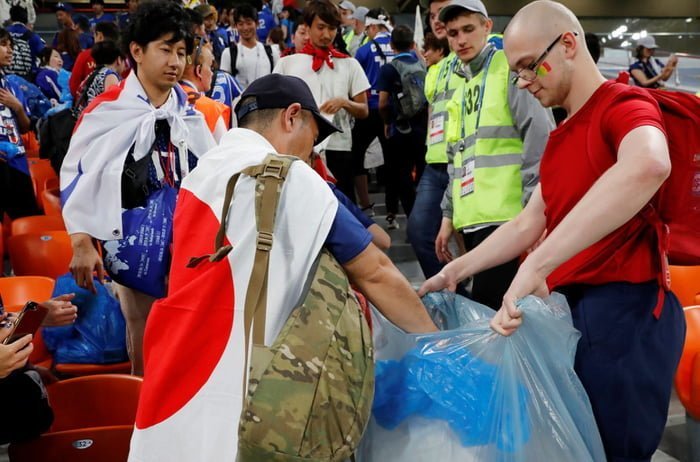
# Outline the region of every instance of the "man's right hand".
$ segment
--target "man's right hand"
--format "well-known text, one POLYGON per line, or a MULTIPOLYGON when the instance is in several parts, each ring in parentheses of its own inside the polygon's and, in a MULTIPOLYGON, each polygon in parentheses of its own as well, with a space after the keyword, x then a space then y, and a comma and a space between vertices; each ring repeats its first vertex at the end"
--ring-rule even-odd
POLYGON ((448 218, 443 217, 440 229, 435 241, 435 250, 438 260, 443 263, 447 263, 453 260, 453 256, 448 246, 453 230, 452 221, 448 218))
POLYGON ((102 259, 93 244, 92 239, 88 234, 82 233, 71 234, 73 253, 73 257, 70 263, 70 270, 78 286, 88 289, 93 293, 97 293, 93 280, 93 272, 96 271, 100 282, 104 283, 105 272, 102 259))

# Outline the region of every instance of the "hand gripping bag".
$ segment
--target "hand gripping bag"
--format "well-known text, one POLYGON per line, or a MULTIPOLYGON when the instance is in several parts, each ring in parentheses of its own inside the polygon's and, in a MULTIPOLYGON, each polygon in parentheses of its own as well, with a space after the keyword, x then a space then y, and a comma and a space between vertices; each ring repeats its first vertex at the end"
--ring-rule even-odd
POLYGON ((95 279, 96 295, 78 286, 70 273, 57 278, 53 296, 69 293, 75 293, 74 303, 78 308, 78 316, 74 324, 66 326, 42 328, 42 337, 48 349, 52 354, 55 363, 104 364, 126 361, 128 359, 125 336, 126 325, 118 302, 105 286, 95 279))
POLYGON ((563 296, 556 294, 544 301, 530 295, 520 302, 525 317, 522 326, 510 337, 504 337, 490 330, 489 323, 494 311, 448 291, 426 295, 424 302, 436 324, 443 332, 422 335, 406 334, 374 310, 373 318, 376 366, 375 396, 371 420, 360 447, 357 460, 363 462, 400 461, 404 462, 533 461, 602 461, 605 456, 588 398, 573 369, 574 355, 580 334, 573 328, 569 309, 563 296))

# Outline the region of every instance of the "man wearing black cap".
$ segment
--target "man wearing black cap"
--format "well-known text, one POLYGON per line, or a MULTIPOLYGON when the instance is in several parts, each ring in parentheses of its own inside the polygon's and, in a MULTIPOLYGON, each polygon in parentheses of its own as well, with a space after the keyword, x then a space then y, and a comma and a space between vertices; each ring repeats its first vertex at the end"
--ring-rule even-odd
POLYGON ((322 116, 306 83, 297 77, 272 74, 258 79, 247 88, 236 108, 240 128, 229 131, 221 140, 219 146, 208 152, 184 181, 176 212, 169 296, 155 304, 144 347, 158 358, 146 364, 144 392, 141 396, 130 460, 207 461, 235 461, 237 453, 237 425, 242 403, 242 379, 245 366, 244 349, 243 315, 249 278, 253 265, 257 234, 255 211, 255 179, 245 175, 240 176, 229 208, 226 235, 233 248, 222 261, 213 263, 206 261, 193 268, 186 268, 190 257, 210 253, 220 222, 220 215, 228 181, 233 175, 250 166, 261 164, 268 154, 286 154, 303 160, 292 163, 282 188, 276 213, 268 274, 265 331, 265 344, 271 345, 303 292, 306 280, 322 247, 326 247, 343 267, 352 283, 390 319, 406 331, 415 332, 435 331, 435 327, 409 284, 384 253, 372 244, 370 234, 338 201, 320 176, 306 164, 315 144, 338 130, 322 116), (187 363, 187 383, 181 379, 183 361, 187 363), (181 352, 174 356, 157 354, 166 351, 181 352), (191 361, 179 354, 195 354, 191 361), (177 331, 190 333, 180 337, 177 331), (187 305, 186 312, 177 308, 187 305))

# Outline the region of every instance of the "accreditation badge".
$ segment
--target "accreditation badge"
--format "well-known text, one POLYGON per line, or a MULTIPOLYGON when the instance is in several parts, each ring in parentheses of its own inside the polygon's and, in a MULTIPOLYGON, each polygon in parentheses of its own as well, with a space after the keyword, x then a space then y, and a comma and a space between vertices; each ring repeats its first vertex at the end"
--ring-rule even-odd
POLYGON ((460 197, 464 197, 474 192, 475 188, 474 179, 475 159, 471 157, 462 167, 462 173, 460 181, 460 197))
POLYGON ((430 118, 429 125, 429 144, 435 144, 444 141, 445 137, 444 129, 445 121, 445 113, 439 113, 434 115, 430 118))

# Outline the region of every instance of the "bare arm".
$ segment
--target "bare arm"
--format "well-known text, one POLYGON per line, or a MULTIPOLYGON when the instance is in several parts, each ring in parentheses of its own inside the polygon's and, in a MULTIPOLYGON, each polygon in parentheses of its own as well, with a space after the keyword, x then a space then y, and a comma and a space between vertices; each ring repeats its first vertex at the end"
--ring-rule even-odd
POLYGON ((515 306, 515 301, 542 288, 547 276, 561 264, 623 225, 642 209, 654 195, 670 173, 671 166, 666 138, 657 127, 643 126, 630 131, 623 139, 618 150, 617 162, 605 172, 554 230, 549 234, 538 248, 525 260, 504 297, 504 304, 492 323, 495 330, 503 334, 510 334, 519 326, 521 313, 515 306))
POLYGON ((112 74, 110 74, 106 76, 104 83, 104 87, 105 91, 112 86, 116 85, 120 82, 119 81, 118 77, 112 74))
POLYGON ((352 283, 391 321, 408 332, 423 333, 437 330, 420 300, 409 283, 384 253, 371 243, 367 248, 352 260, 343 265, 352 283))
POLYGON ((319 109, 323 112, 329 114, 334 114, 341 109, 345 109, 349 114, 358 119, 363 119, 368 117, 369 113, 366 92, 362 92, 352 98, 353 99, 339 98, 333 98, 324 102, 319 109))
POLYGON ((643 87, 647 87, 651 86, 656 83, 660 80, 666 80, 669 78, 664 79, 664 74, 663 72, 651 78, 647 78, 643 71, 639 69, 633 69, 631 72, 632 77, 643 87))
POLYGON ((70 270, 78 286, 88 289, 92 292, 96 294, 96 289, 93 283, 93 271, 97 271, 97 275, 100 282, 104 282, 105 272, 102 259, 96 249, 92 241, 92 237, 85 233, 75 233, 70 235, 73 252, 73 256, 70 265, 70 270))
POLYGON ((379 249, 383 250, 387 250, 391 245, 391 238, 385 230, 375 223, 370 226, 367 230, 369 231, 372 236, 372 241, 379 249))
POLYGON ((385 124, 389 124, 391 120, 391 107, 389 98, 390 96, 388 92, 384 91, 379 91, 379 101, 378 106, 379 112, 385 124))

